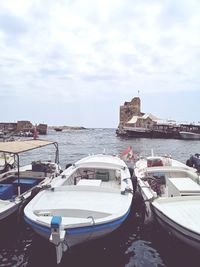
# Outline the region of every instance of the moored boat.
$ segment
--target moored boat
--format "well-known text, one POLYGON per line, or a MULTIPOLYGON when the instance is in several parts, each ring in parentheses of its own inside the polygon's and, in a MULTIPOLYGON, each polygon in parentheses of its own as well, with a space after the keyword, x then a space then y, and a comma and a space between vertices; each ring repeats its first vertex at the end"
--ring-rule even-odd
POLYGON ((161 226, 166 230, 171 233, 185 243, 194 248, 200 250, 200 226, 199 222, 200 218, 200 193, 199 176, 195 169, 184 164, 169 157, 162 157, 153 156, 139 159, 136 163, 135 171, 138 181, 138 187, 144 200, 145 208, 146 222, 156 219, 161 226))
POLYGON ((4 153, 7 155, 11 154, 14 161, 12 168, 0 174, 0 222, 6 219, 21 207, 25 203, 40 189, 48 184, 54 177, 60 173, 60 170, 58 162, 58 146, 56 142, 47 141, 43 140, 29 140, 27 141, 18 141, 4 142, 0 143, 0 152, 4 153), (34 149, 43 147, 48 145, 54 145, 56 149, 55 162, 45 161, 33 161, 31 164, 20 167, 20 154, 27 151, 34 149))
POLYGON ((64 129, 60 127, 59 127, 55 127, 54 130, 58 132, 60 132, 64 129))
POLYGON ((200 133, 191 132, 181 131, 179 133, 181 137, 181 139, 190 140, 200 140, 200 133))
POLYGON ((126 219, 130 211, 133 195, 131 178, 129 170, 126 163, 116 156, 99 154, 86 157, 78 161, 74 164, 63 171, 63 173, 52 181, 51 188, 44 190, 31 200, 24 210, 25 220, 33 229, 36 232, 54 244, 56 249, 57 263, 61 261, 63 252, 67 251, 71 247, 92 240, 97 239, 110 233, 119 227, 126 219))

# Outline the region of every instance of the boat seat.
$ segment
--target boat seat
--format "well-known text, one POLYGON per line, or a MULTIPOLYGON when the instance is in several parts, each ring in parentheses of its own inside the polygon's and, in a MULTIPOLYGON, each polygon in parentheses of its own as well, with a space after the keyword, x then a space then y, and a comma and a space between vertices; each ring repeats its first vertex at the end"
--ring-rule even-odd
POLYGON ((77 185, 81 185, 92 186, 100 186, 101 184, 101 180, 93 179, 82 179, 78 181, 77 185))
POLYGON ((46 173, 37 171, 38 172, 30 170, 26 170, 25 172, 20 172, 20 177, 23 178, 43 178, 47 176, 47 175, 46 173))
POLYGON ((18 177, 14 182, 13 180, 14 191, 17 195, 17 189, 19 185, 21 189, 21 193, 23 193, 30 189, 38 184, 38 179, 26 177, 25 179, 25 177, 21 178, 21 176, 18 180, 18 177))
POLYGON ((10 199, 14 196, 13 195, 14 188, 12 184, 1 184, 0 187, 0 199, 5 200, 10 199))

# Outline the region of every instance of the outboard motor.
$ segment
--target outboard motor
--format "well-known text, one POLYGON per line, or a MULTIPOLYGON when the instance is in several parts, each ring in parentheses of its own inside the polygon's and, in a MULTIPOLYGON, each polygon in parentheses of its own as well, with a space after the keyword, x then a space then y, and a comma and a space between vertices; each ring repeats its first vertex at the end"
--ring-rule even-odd
POLYGON ((65 230, 63 230, 61 226, 62 218, 61 216, 53 216, 51 222, 51 234, 49 240, 55 245, 56 251, 57 260, 57 264, 59 264, 62 258, 63 252, 65 252, 68 248, 67 244, 65 242, 65 230))
POLYGON ((190 159, 187 160, 186 163, 187 166, 196 168, 199 173, 200 171, 200 155, 199 153, 195 153, 197 154, 191 156, 190 159))
POLYGON ((193 164, 190 157, 188 160, 187 158, 186 164, 187 166, 192 167, 193 167, 193 164))
POLYGON ((200 169, 200 154, 198 153, 196 153, 194 157, 193 155, 193 162, 194 166, 198 171, 199 173, 200 169))

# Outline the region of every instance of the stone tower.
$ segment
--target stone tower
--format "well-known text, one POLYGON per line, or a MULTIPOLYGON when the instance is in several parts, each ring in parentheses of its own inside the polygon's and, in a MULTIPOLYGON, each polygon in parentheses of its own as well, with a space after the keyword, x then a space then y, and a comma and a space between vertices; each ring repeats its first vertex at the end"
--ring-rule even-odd
POLYGON ((144 113, 141 113, 141 102, 139 97, 135 97, 129 102, 125 102, 123 106, 120 106, 120 122, 119 127, 122 126, 124 126, 126 122, 130 120, 133 116, 140 116, 144 113))

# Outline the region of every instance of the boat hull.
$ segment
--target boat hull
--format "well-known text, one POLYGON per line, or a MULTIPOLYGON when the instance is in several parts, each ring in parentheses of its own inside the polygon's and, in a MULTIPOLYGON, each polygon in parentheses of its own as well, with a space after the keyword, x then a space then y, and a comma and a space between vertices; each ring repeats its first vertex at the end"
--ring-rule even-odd
MULTIPOLYGON (((121 225, 126 219, 129 214, 129 212, 127 212, 124 216, 115 220, 111 222, 90 226, 81 227, 68 229, 65 229, 65 243, 69 246, 67 247, 72 247, 86 242, 98 239, 107 235, 111 233, 120 227, 121 225)), ((32 221, 26 217, 25 218, 26 223, 30 225, 33 230, 39 235, 44 238, 48 240, 50 239, 51 232, 51 228, 32 221)))
POLYGON ((153 205, 152 204, 152 209, 155 220, 161 225, 161 227, 176 238, 183 242, 189 246, 196 249, 196 250, 200 251, 200 234, 196 233, 193 231, 185 227, 174 221, 167 216, 158 209, 153 205))
POLYGON ((151 138, 151 132, 149 131, 144 131, 130 130, 126 130, 126 137, 139 138, 151 138))
POLYGON ((0 222, 6 219, 17 211, 19 207, 19 204, 14 204, 16 205, 13 205, 9 208, 5 210, 5 208, 2 212, 0 208, 0 222))
POLYGON ((180 132, 181 139, 188 140, 200 140, 200 134, 199 133, 185 132, 180 132))

